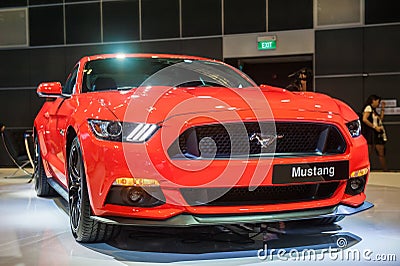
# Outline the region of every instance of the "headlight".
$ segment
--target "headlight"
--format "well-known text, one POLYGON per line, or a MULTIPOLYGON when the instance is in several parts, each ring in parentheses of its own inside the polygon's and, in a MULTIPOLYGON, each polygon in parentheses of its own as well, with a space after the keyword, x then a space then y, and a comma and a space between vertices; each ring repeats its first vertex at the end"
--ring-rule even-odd
POLYGON ((121 122, 105 120, 88 120, 91 129, 96 136, 97 137, 104 140, 133 142, 138 143, 147 141, 154 133, 158 130, 159 126, 154 124, 121 122))
POLYGON ((356 120, 346 123, 346 125, 352 137, 356 137, 360 136, 361 130, 361 125, 360 120, 356 119, 358 120, 356 120))
POLYGON ((89 120, 89 125, 93 132, 98 138, 106 140, 119 141, 123 140, 122 139, 122 125, 121 123, 117 121, 97 120, 89 120))

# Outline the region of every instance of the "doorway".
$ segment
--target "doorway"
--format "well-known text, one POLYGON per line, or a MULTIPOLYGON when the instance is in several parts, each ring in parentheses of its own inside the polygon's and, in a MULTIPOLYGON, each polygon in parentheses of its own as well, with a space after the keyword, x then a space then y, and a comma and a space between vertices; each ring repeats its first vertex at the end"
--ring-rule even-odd
MULTIPOLYGON (((252 78, 258 85, 263 84, 289 89, 289 86, 295 82, 296 72, 302 69, 307 68, 312 74, 313 66, 313 55, 297 55, 295 56, 283 56, 271 57, 249 58, 225 58, 226 63, 238 68, 252 78)), ((307 91, 313 91, 313 80, 312 75, 309 75, 307 82, 307 91)))

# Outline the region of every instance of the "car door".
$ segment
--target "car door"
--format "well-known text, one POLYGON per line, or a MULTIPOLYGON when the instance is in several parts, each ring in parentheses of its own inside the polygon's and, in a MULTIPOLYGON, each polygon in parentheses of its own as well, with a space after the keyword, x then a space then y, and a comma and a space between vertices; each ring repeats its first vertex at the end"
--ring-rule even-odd
POLYGON ((66 161, 67 159, 65 154, 66 138, 66 133, 70 118, 75 109, 74 98, 73 98, 79 65, 77 65, 68 77, 62 92, 65 97, 57 98, 54 103, 51 109, 44 115, 48 117, 48 122, 46 125, 46 132, 45 136, 46 143, 49 153, 48 163, 57 179, 63 184, 67 185, 66 174, 66 161))

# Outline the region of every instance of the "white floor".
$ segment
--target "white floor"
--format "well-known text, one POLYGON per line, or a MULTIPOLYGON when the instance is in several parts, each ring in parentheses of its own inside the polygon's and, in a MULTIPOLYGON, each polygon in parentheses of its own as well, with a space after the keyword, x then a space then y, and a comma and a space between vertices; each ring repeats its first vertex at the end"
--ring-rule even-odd
POLYGON ((13 170, 0 168, 0 265, 122 265, 159 265, 170 263, 185 265, 283 265, 291 264, 302 265, 320 265, 322 260, 325 265, 349 264, 354 265, 400 265, 400 173, 372 173, 367 190, 368 200, 376 204, 373 209, 345 219, 337 224, 340 226, 320 227, 286 228, 285 235, 270 233, 256 236, 251 239, 248 235, 239 234, 219 227, 184 230, 155 230, 145 232, 126 227, 113 242, 98 244, 78 244, 73 238, 70 232, 68 216, 66 212, 66 203, 59 198, 42 199, 37 197, 28 176, 20 176, 4 179, 13 170), (268 239, 268 250, 274 248, 281 251, 282 256, 277 255, 263 259, 264 252, 259 251, 264 247, 262 237, 268 239), (343 245, 345 249, 334 252, 322 251, 333 243, 343 245), (308 247, 305 258, 300 256, 303 247, 308 247), (309 256, 313 250, 317 252, 315 256, 309 256))

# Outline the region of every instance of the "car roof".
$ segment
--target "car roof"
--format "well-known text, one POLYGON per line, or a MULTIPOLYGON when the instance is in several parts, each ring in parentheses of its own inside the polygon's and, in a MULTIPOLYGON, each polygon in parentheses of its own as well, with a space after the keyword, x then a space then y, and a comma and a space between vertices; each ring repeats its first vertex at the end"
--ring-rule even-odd
POLYGON ((122 53, 114 53, 110 54, 102 54, 87 56, 81 59, 81 61, 89 61, 101 59, 116 58, 161 58, 180 59, 197 60, 216 61, 211 59, 195 56, 184 55, 172 54, 164 54, 142 53, 130 53, 126 54, 122 53))

